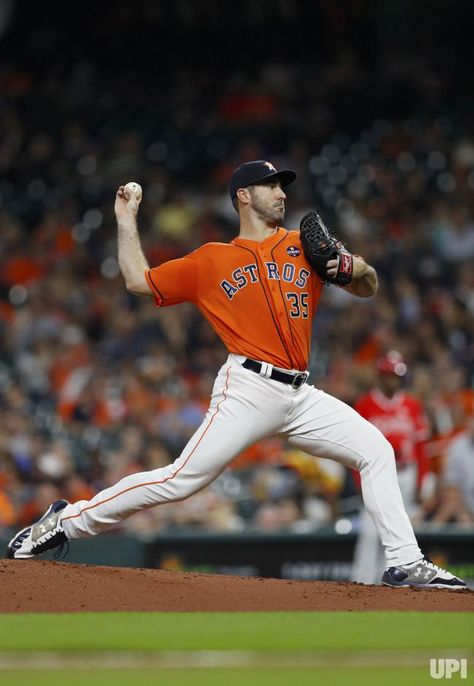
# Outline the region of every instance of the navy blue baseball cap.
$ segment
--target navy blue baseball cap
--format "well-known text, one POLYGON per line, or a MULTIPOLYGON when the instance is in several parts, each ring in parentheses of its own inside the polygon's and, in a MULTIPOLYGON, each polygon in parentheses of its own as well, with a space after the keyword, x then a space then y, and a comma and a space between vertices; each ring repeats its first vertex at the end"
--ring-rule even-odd
POLYGON ((245 188, 251 185, 261 183, 269 180, 273 178, 279 179, 283 187, 290 185, 296 178, 296 172, 289 169, 278 170, 270 162, 263 160, 257 160, 242 164, 234 170, 229 186, 229 191, 232 201, 236 196, 238 188, 245 188))

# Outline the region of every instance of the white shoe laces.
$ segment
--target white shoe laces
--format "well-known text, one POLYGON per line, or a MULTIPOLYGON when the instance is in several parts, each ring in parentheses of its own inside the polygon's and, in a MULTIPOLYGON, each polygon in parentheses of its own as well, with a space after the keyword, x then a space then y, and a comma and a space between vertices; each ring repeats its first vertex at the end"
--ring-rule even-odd
POLYGON ((421 559, 408 565, 405 565, 405 568, 411 570, 418 566, 427 566, 432 569, 438 573, 446 574, 449 576, 454 576, 450 572, 432 562, 432 561, 426 558, 421 559))
POLYGON ((431 561, 424 558, 424 562, 428 565, 432 567, 435 571, 448 576, 448 578, 450 577, 454 578, 454 575, 453 575, 447 570, 441 567, 440 567, 431 561))

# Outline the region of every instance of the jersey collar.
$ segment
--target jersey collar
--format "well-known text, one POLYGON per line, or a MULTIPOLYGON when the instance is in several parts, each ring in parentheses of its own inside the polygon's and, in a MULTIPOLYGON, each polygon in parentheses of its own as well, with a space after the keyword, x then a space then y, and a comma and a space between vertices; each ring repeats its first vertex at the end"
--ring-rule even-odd
POLYGON ((404 401, 405 397, 405 392, 402 390, 397 391, 391 399, 385 395, 377 388, 371 391, 372 397, 376 404, 381 408, 387 410, 393 409, 398 407, 402 405, 404 401))
POLYGON ((270 247, 274 245, 282 239, 284 235, 288 233, 286 229, 282 227, 277 227, 276 231, 272 234, 271 234, 262 241, 258 241, 250 239, 245 239, 238 237, 229 242, 232 244, 237 245, 251 245, 255 246, 256 244, 260 246, 270 247))

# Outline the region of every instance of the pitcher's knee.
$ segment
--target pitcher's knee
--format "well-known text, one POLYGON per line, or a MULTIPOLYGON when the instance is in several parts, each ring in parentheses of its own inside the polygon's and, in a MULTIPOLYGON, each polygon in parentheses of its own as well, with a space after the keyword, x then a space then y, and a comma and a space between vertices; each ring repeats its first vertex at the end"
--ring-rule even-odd
POLYGON ((193 495, 201 490, 210 483, 210 479, 202 476, 192 476, 179 474, 165 484, 163 489, 166 494, 166 499, 170 502, 183 500, 193 495))
POLYGON ((373 447, 372 453, 370 456, 369 461, 377 465, 381 469, 391 469, 395 470, 395 456, 393 447, 387 439, 380 433, 379 437, 373 447))
POLYGON ((391 462, 395 462, 395 456, 393 447, 383 434, 381 434, 377 443, 379 455, 384 459, 391 462))
POLYGON ((396 470, 395 463, 395 454, 392 446, 380 431, 372 432, 364 447, 363 456, 358 467, 360 472, 362 472, 370 467, 372 471, 376 467, 382 469, 396 470))

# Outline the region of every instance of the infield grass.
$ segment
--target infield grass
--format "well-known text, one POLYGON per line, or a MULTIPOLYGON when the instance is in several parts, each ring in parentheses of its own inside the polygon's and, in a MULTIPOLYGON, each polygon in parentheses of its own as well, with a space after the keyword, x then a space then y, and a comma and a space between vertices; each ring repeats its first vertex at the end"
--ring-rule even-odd
POLYGON ((371 650, 428 650, 459 649, 470 650, 474 648, 474 615, 469 613, 373 612, 297 612, 217 613, 88 613, 66 614, 0 614, 0 651, 102 651, 106 650, 145 651, 247 650, 254 651, 286 651, 339 650, 352 651, 371 650))
POLYGON ((467 657, 469 678, 474 674, 474 616, 470 613, 338 612, 325 613, 307 612, 269 613, 104 613, 0 615, 0 686, 50 686, 55 683, 70 686, 239 686, 381 686, 421 686, 434 683, 429 673, 430 657, 467 657))

